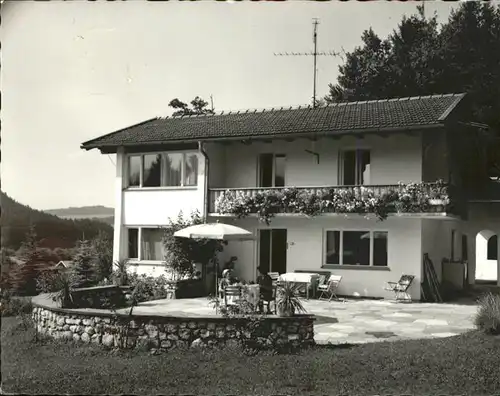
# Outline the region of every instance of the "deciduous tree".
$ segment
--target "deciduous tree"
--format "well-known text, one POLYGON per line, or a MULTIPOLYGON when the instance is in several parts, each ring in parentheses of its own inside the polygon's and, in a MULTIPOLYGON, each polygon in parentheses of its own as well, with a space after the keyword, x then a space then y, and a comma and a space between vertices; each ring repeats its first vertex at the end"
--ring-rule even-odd
POLYGON ((208 108, 208 102, 197 96, 190 102, 191 106, 191 109, 187 103, 183 102, 176 98, 170 101, 169 106, 175 109, 173 116, 192 115, 214 114, 214 110, 212 108, 208 108))
POLYGON ((500 6, 495 6, 485 2, 467 2, 451 13, 447 22, 440 27, 435 16, 428 18, 424 15, 423 8, 419 6, 417 15, 404 17, 394 32, 383 40, 371 29, 364 32, 362 38, 362 45, 346 55, 345 63, 339 67, 340 75, 336 84, 330 84, 330 91, 325 99, 329 102, 368 100, 436 94, 467 93, 471 104, 471 116, 469 120, 488 125, 495 134, 482 142, 483 147, 487 152, 488 158, 487 171, 490 176, 500 176, 500 83, 500 6))

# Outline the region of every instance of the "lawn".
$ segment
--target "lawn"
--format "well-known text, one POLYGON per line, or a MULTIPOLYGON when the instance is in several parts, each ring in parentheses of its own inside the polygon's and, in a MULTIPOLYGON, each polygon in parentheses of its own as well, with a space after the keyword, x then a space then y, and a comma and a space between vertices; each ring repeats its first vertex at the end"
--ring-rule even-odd
POLYGON ((500 336, 488 336, 478 332, 472 332, 452 338, 378 343, 352 347, 318 347, 298 354, 280 355, 264 354, 249 356, 234 351, 186 350, 157 355, 136 351, 109 352, 97 346, 87 346, 48 341, 34 343, 32 330, 23 330, 17 318, 2 318, 2 390, 7 393, 46 394, 231 394, 280 394, 301 395, 335 394, 352 395, 375 394, 407 394, 418 395, 431 394, 492 395, 500 389, 500 336))

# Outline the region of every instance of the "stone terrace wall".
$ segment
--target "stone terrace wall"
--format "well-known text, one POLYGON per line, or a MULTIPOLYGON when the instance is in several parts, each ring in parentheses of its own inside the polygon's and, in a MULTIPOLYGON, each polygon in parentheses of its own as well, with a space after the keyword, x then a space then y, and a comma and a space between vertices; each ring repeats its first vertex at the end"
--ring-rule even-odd
POLYGON ((244 318, 232 319, 217 317, 192 317, 186 318, 178 317, 114 315, 110 312, 95 311, 75 312, 75 310, 35 306, 32 314, 39 333, 55 338, 100 344, 108 347, 127 348, 137 348, 167 350, 174 347, 182 347, 212 345, 236 345, 242 341, 255 340, 259 345, 272 348, 289 344, 299 347, 314 344, 314 332, 313 327, 314 315, 303 315, 286 318, 280 317, 264 317, 257 333, 253 332, 252 321, 244 318))

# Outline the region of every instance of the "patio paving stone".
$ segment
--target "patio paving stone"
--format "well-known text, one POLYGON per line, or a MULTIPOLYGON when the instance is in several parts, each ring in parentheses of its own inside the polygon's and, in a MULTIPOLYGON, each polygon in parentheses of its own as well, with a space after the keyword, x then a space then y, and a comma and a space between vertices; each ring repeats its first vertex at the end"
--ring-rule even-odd
POLYGON ((447 326, 448 324, 448 322, 446 320, 430 318, 431 319, 418 319, 413 323, 422 323, 428 326, 447 326))
POLYGON ((367 331, 369 332, 365 332, 365 334, 375 336, 373 337, 380 338, 387 338, 394 337, 397 335, 392 332, 386 331, 388 332, 383 332, 367 331))
POLYGON ((437 338, 443 338, 450 337, 458 335, 457 333, 445 332, 443 333, 432 333, 431 336, 437 338))
MULTIPOLYGON (((308 312, 320 316, 315 326, 315 341, 320 344, 330 343, 335 344, 353 344, 410 339, 441 337, 447 337, 459 334, 474 328, 473 321, 477 306, 473 305, 417 303, 406 304, 386 301, 360 300, 356 299, 345 302, 334 301, 302 300, 304 307, 308 312)), ((214 309, 209 305, 206 298, 176 300, 160 300, 139 304, 133 311, 137 314, 166 315, 183 317, 188 316, 211 316, 216 315, 214 309)), ((128 313, 128 308, 123 311, 128 313)))

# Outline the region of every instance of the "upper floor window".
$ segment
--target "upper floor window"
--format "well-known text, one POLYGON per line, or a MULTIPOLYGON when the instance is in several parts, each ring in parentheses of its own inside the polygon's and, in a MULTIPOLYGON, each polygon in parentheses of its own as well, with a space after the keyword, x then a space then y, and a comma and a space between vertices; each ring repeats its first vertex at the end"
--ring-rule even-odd
POLYGON ((339 171, 339 185, 366 185, 370 184, 370 150, 347 150, 340 152, 339 171))
POLYGON ((281 187, 285 186, 285 172, 286 156, 283 154, 273 154, 267 153, 265 154, 260 154, 258 163, 259 169, 259 174, 258 187, 281 187))
POLYGON ((196 186, 198 179, 198 157, 196 153, 160 153, 154 154, 129 155, 128 160, 128 187, 171 187, 196 186))

